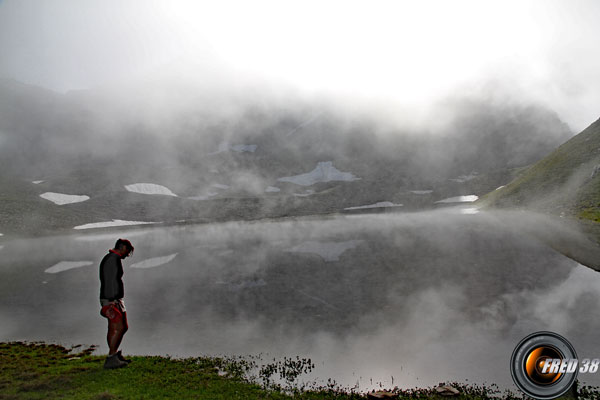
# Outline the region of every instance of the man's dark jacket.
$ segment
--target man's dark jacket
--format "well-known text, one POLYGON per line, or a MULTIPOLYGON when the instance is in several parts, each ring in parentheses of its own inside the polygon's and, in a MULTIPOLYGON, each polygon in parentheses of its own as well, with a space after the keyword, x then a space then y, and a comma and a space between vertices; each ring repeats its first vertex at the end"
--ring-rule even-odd
POLYGON ((100 294, 100 298, 110 300, 120 299, 124 297, 124 290, 122 278, 123 274, 123 269, 120 256, 112 251, 109 252, 102 260, 100 264, 99 273, 101 283, 100 294))

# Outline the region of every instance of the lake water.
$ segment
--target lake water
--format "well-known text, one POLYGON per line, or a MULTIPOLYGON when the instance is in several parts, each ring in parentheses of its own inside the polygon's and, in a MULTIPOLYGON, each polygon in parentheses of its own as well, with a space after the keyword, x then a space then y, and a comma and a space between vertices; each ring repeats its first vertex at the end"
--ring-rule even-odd
MULTIPOLYGON (((451 380, 498 384, 513 389, 508 363, 514 346, 527 334, 542 330, 553 330, 570 340, 581 358, 600 358, 599 320, 600 274, 559 254, 523 232, 537 229, 522 214, 498 213, 466 213, 456 208, 419 213, 349 215, 325 218, 194 225, 78 233, 66 236, 3 241, 0 253, 0 340, 43 340, 66 344, 99 344, 99 353, 106 352, 106 320, 99 315, 98 263, 119 236, 131 239, 136 252, 124 262, 125 299, 130 327, 122 346, 125 354, 167 354, 175 356, 221 355, 261 355, 267 361, 286 356, 310 357, 317 367, 306 379, 324 382, 328 377, 349 388, 358 384, 361 390, 377 386, 424 387, 451 380)), ((600 385, 595 375, 579 376, 582 381, 600 385)))

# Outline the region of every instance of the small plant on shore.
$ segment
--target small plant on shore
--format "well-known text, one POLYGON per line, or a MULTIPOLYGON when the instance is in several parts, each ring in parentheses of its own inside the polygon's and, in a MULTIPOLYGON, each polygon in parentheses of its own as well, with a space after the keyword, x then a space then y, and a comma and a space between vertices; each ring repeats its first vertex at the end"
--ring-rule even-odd
POLYGON ((259 376, 262 381, 263 387, 278 390, 284 389, 289 390, 297 389, 296 382, 299 376, 303 374, 309 373, 316 367, 309 358, 301 358, 297 355, 296 358, 290 358, 284 357, 283 361, 278 361, 274 359, 273 362, 262 366, 259 372, 259 376), (279 374, 279 379, 285 382, 284 388, 273 380, 273 375, 279 374))
POLYGON ((581 399, 600 400, 600 388, 587 385, 583 385, 578 388, 578 397, 581 399))

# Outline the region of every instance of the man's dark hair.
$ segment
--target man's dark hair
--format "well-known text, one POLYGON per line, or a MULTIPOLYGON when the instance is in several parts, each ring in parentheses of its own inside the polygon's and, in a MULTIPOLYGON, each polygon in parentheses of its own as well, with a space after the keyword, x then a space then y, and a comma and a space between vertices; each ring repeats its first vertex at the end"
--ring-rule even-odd
POLYGON ((114 248, 118 250, 119 249, 124 246, 132 252, 133 252, 134 248, 130 241, 126 239, 123 239, 119 238, 116 242, 114 248))

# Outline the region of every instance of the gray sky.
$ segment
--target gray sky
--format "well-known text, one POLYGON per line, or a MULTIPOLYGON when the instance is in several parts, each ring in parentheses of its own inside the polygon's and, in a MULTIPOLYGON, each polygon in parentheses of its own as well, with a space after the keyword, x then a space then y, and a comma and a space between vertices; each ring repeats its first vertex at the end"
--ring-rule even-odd
POLYGON ((203 79, 217 69, 231 74, 291 86, 310 93, 327 93, 393 102, 417 109, 426 107, 445 96, 479 88, 491 81, 502 87, 503 94, 527 101, 537 101, 552 107, 576 132, 600 117, 600 23, 600 2, 591 0, 487 1, 465 0, 441 1, 246 1, 64 0, 0 0, 0 77, 11 78, 61 91, 125 82, 159 74, 185 74, 192 78, 203 79))

